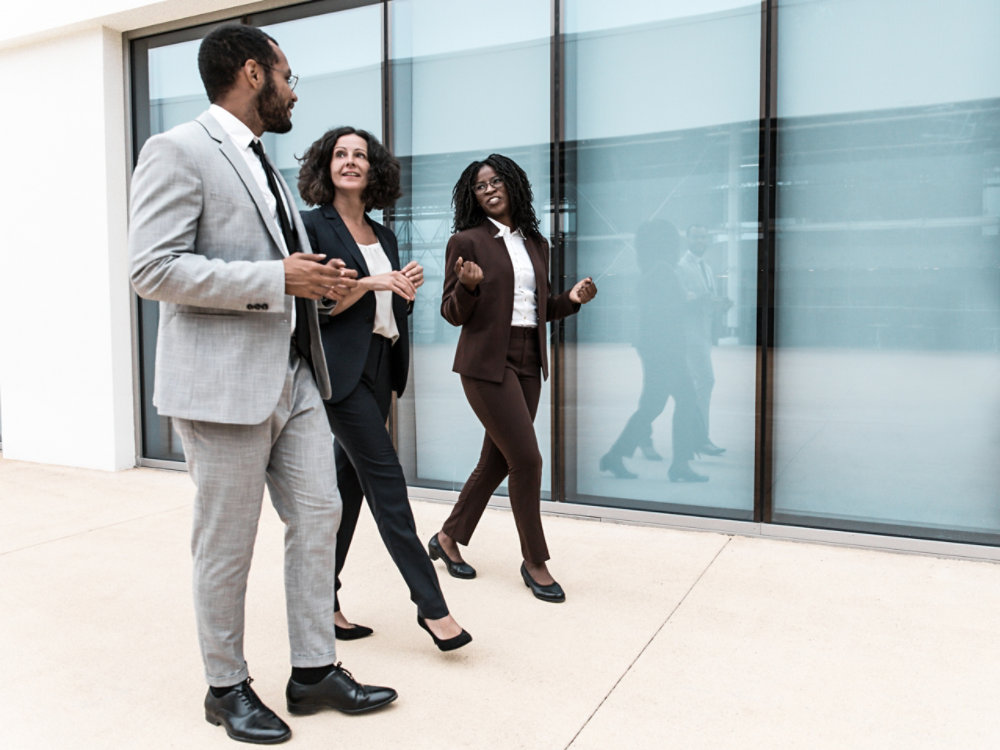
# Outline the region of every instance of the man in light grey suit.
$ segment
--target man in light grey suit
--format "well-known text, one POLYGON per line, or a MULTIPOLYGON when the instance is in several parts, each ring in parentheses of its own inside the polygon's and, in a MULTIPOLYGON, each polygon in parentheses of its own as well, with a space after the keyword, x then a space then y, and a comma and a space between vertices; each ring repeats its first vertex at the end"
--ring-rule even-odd
POLYGON ((333 451, 322 400, 331 394, 314 300, 325 298, 326 310, 355 283, 339 260, 323 266, 321 256, 298 252, 310 244, 287 185, 266 157, 258 140, 262 133, 289 131, 296 78, 276 42, 257 28, 230 24, 211 31, 199 49, 199 69, 212 106, 195 120, 151 138, 142 149, 132 181, 130 237, 131 279, 140 296, 160 301, 154 400, 160 414, 173 418, 196 489, 192 538, 194 591, 198 633, 209 689, 205 699, 205 718, 238 740, 270 745, 290 738, 290 728, 252 691, 243 650, 245 591, 265 485, 285 528, 285 588, 292 671, 286 690, 287 707, 291 713, 312 713, 324 707, 355 714, 385 706, 397 697, 393 689, 358 684, 335 659, 334 600, 335 538, 341 511, 340 495, 328 479, 335 474, 333 451))
MULTIPOLYGON (((711 397, 715 382, 711 352, 714 340, 713 327, 714 321, 733 305, 732 301, 719 295, 712 269, 704 259, 709 243, 709 236, 705 226, 691 225, 687 231, 688 250, 678 262, 677 275, 685 294, 685 347, 687 364, 695 389, 698 408, 702 415, 706 439, 709 433, 709 417, 711 397)), ((696 448, 697 452, 714 456, 720 455, 726 451, 707 438, 705 444, 696 448)))

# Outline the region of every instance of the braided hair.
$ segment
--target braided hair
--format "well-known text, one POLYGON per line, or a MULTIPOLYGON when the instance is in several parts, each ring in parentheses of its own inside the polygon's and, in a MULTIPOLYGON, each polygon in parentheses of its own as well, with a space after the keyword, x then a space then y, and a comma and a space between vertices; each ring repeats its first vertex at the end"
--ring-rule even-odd
POLYGON ((480 161, 474 161, 465 168, 455 185, 453 192, 454 220, 454 231, 460 231, 478 226, 485 221, 487 217, 476 197, 473 187, 480 169, 485 166, 490 166, 503 181, 509 203, 511 218, 515 228, 520 230, 523 234, 539 240, 543 239, 539 229, 539 223, 532 205, 533 193, 527 176, 523 169, 508 157, 494 153, 480 161))

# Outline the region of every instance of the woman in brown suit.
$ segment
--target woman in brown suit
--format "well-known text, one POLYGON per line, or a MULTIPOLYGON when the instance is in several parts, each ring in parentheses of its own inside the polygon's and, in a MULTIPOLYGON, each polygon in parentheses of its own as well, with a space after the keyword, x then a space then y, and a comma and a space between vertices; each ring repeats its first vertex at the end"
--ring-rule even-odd
POLYGON ((543 378, 548 377, 545 322, 569 316, 596 295, 596 287, 589 277, 578 282, 566 293, 550 295, 548 272, 548 245, 540 233, 532 202, 532 191, 525 172, 509 158, 494 154, 467 166, 453 190, 455 233, 448 242, 441 313, 449 323, 462 327, 452 370, 459 373, 467 400, 486 430, 480 460, 465 484, 449 518, 428 544, 431 559, 443 558, 452 577, 473 578, 476 571, 463 560, 457 544, 467 545, 491 496, 505 477, 509 477, 509 498, 519 536, 523 561, 520 576, 538 599, 562 603, 566 595, 547 569, 548 552, 540 519, 541 459, 533 426, 543 378))

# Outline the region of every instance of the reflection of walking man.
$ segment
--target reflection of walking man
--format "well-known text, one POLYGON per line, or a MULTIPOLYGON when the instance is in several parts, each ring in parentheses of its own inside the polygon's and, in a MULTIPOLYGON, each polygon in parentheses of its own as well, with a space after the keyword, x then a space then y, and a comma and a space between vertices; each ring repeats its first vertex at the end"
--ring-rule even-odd
POLYGON ((692 225, 687 230, 688 250, 679 261, 677 275, 685 293, 685 337, 686 357, 696 393, 697 403, 702 415, 706 437, 705 445, 697 449, 701 454, 720 455, 725 449, 717 446, 708 438, 710 427, 709 413, 712 392, 715 382, 711 351, 714 338, 713 331, 714 319, 732 306, 732 300, 719 296, 712 269, 703 258, 708 246, 708 233, 704 226, 692 225))
POLYGON ((290 728, 252 691, 243 650, 245 593, 265 484, 285 528, 285 588, 292 671, 286 690, 288 711, 309 714, 326 707, 353 714, 383 706, 397 697, 392 689, 359 685, 336 661, 334 635, 334 544, 342 503, 329 479, 334 473, 334 456, 322 400, 331 390, 319 334, 316 300, 326 295, 337 298, 352 284, 341 263, 322 264, 324 257, 299 252, 310 244, 287 186, 265 155, 259 137, 264 131, 282 133, 290 129, 296 77, 275 41, 253 27, 230 25, 214 29, 201 44, 198 64, 212 107, 196 119, 150 139, 143 148, 133 177, 130 243, 132 284, 141 296, 160 301, 154 400, 161 415, 173 417, 196 490, 192 541, 195 612, 206 677, 210 687, 205 699, 205 718, 242 742, 273 744, 290 738, 290 728))

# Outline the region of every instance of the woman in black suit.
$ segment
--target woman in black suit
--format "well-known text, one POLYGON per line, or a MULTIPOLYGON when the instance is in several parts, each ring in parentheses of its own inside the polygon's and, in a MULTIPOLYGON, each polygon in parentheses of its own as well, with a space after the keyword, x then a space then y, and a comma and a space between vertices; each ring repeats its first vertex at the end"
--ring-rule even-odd
MULTIPOLYGON (((343 503, 343 515, 336 542, 337 590, 364 496, 367 500, 384 543, 407 584, 418 611, 417 620, 442 651, 464 646, 472 637, 450 616, 434 568, 417 537, 403 472, 386 426, 393 391, 401 395, 406 383, 409 356, 408 317, 418 287, 423 283, 423 268, 414 261, 401 268, 395 234, 366 216, 369 209, 390 207, 400 195, 399 163, 371 133, 345 126, 326 133, 311 146, 301 160, 299 190, 305 202, 319 207, 302 215, 314 253, 342 259, 347 267, 357 271, 358 285, 335 301, 324 300, 328 315, 321 315, 321 334, 331 376, 332 396, 324 405, 334 436, 338 485, 343 503)), ((338 639, 353 639, 371 635, 372 629, 350 623, 341 612, 338 596, 335 618, 338 639)))
POLYGON ((586 277, 567 292, 550 295, 548 275, 548 246, 541 234, 532 205, 532 192, 526 174, 515 162, 497 153, 469 165, 454 185, 455 233, 448 242, 441 313, 450 324, 462 327, 452 370, 459 373, 467 400, 486 430, 480 461, 465 484, 449 518, 428 544, 432 559, 443 558, 451 575, 461 578, 475 578, 475 570, 462 560, 457 544, 467 545, 492 494, 509 474, 509 498, 520 541, 522 555, 521 578, 538 599, 562 603, 566 595, 547 569, 548 552, 540 519, 541 459, 533 427, 543 377, 547 376, 546 322, 572 314, 597 294, 592 279, 586 277))

